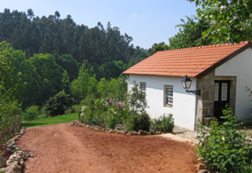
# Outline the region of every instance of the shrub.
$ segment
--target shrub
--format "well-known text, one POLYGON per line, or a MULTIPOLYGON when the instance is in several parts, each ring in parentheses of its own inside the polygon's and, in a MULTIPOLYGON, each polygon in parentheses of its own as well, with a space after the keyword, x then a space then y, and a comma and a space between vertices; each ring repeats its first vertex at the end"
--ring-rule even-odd
POLYGON ((93 112, 95 111, 93 110, 89 107, 86 107, 84 111, 83 112, 84 116, 83 114, 81 121, 86 124, 91 125, 97 125, 103 127, 104 127, 104 116, 101 114, 97 112, 93 112))
POLYGON ((128 109, 126 108, 120 108, 116 106, 118 105, 109 105, 109 106, 105 115, 105 124, 107 128, 111 128, 114 129, 117 124, 123 124, 123 121, 127 115, 128 111, 128 109))
POLYGON ((168 132, 172 132, 174 127, 174 120, 171 114, 170 114, 167 116, 164 115, 158 118, 159 119, 154 119, 152 122, 151 130, 155 132, 162 132, 166 133, 168 132))
POLYGON ((117 123, 118 125, 118 119, 116 118, 117 117, 112 114, 108 113, 107 114, 105 117, 105 125, 107 128, 114 129, 116 125, 117 123))
POLYGON ((65 113, 65 110, 69 108, 70 107, 72 103, 72 99, 71 99, 70 95, 67 94, 63 91, 61 91, 54 96, 49 99, 46 103, 45 108, 48 114, 51 116, 61 115, 65 113))
POLYGON ((224 173, 236 172, 244 168, 251 160, 250 153, 251 149, 250 142, 248 141, 243 133, 237 130, 238 125, 232 112, 231 108, 228 108, 223 111, 223 118, 224 122, 221 124, 216 121, 212 121, 211 125, 209 130, 202 126, 199 129, 199 143, 197 149, 199 156, 203 158, 210 170, 214 171, 218 171, 224 173))
POLYGON ((126 118, 126 119, 124 123, 125 126, 127 131, 137 131, 141 130, 148 131, 150 130, 150 119, 147 113, 139 114, 135 112, 131 111, 126 118))
POLYGON ((20 116, 21 110, 19 105, 16 101, 8 100, 10 99, 4 100, 6 99, 1 96, 0 97, 0 144, 2 144, 8 140, 15 135, 15 133, 19 131, 21 126, 20 120, 20 116))
POLYGON ((23 119, 28 121, 33 120, 40 114, 39 107, 35 105, 33 105, 29 107, 23 112, 22 117, 23 119))
POLYGON ((131 110, 138 113, 145 113, 145 110, 147 106, 147 103, 145 98, 145 94, 141 91, 139 89, 137 84, 135 84, 132 88, 129 95, 128 96, 128 103, 131 110))

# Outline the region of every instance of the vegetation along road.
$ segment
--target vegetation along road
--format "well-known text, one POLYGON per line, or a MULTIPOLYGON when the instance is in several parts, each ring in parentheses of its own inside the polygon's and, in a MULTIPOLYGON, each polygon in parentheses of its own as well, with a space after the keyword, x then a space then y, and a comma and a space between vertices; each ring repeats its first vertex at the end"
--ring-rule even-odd
POLYGON ((43 172, 52 173, 74 173, 78 172, 97 173, 101 172, 105 173, 122 172, 126 173, 139 172, 151 173, 155 172, 184 173, 195 173, 196 156, 193 147, 188 144, 170 140, 157 136, 127 136, 116 134, 104 133, 98 132, 82 127, 78 127, 67 124, 59 124, 57 125, 53 125, 28 128, 25 134, 20 140, 18 144, 25 150, 33 151, 34 157, 29 159, 26 164, 26 173, 39 173, 43 172))

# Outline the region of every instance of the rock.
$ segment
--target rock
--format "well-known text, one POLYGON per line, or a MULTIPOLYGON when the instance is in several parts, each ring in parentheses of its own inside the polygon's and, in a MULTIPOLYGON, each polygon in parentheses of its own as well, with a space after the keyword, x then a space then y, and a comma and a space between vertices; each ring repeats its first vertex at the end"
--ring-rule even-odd
POLYGON ((150 133, 146 131, 142 130, 139 130, 138 133, 140 135, 149 135, 150 133))
POLYGON ((125 131, 121 130, 117 130, 117 133, 120 134, 125 135, 127 133, 125 131))
POLYGON ((110 133, 116 133, 117 131, 111 129, 107 132, 110 133))
POLYGON ((23 166, 21 164, 20 166, 18 162, 14 162, 14 163, 6 168, 5 167, 5 171, 4 169, 5 173, 22 173, 23 166))
POLYGON ((138 135, 138 132, 132 131, 127 133, 130 135, 138 135))
POLYGON ((124 125, 122 124, 116 124, 115 129, 116 130, 123 130, 124 129, 124 125))
POLYGON ((196 167, 197 170, 204 170, 206 167, 204 163, 200 162, 199 162, 196 167))
POLYGON ((205 169, 201 169, 203 170, 199 170, 198 173, 209 173, 211 172, 205 169))
POLYGON ((2 168, 6 166, 6 160, 2 157, 4 156, 0 155, 0 168, 2 168))

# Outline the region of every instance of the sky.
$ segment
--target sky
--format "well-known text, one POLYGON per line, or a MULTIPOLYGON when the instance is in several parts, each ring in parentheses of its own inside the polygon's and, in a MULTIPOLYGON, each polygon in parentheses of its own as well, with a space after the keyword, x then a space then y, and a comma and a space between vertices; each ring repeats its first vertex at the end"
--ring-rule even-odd
POLYGON ((31 8, 36 16, 47 16, 54 13, 56 10, 60 12, 61 18, 65 18, 69 14, 71 15, 74 21, 78 24, 83 24, 89 27, 95 27, 99 21, 105 26, 111 21, 111 25, 119 27, 121 32, 130 35, 133 39, 133 45, 145 48, 150 48, 155 43, 163 42, 168 43, 168 39, 177 33, 178 29, 177 25, 181 23, 180 19, 184 18, 187 16, 192 16, 196 14, 196 6, 186 0, 70 0, 5 0, 0 0, 0 10, 2 13, 6 7, 11 10, 26 11, 31 8))

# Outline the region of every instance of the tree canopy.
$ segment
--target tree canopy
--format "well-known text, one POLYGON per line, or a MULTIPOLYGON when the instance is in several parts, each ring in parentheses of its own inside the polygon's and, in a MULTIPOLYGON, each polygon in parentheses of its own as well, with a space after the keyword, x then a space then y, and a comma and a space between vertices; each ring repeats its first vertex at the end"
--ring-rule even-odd
POLYGON ((209 28, 203 32, 203 37, 212 39, 215 43, 226 42, 238 42, 246 40, 252 40, 252 0, 223 0, 219 1, 215 0, 189 0, 196 3, 197 9, 197 16, 202 20, 209 24, 209 28))
MULTIPOLYGON (((28 57, 38 53, 47 53, 60 55, 64 54, 68 54, 69 57, 64 57, 60 63, 56 58, 56 61, 65 66, 67 61, 71 63, 71 69, 78 64, 85 62, 89 63, 93 68, 99 79, 103 77, 108 78, 117 76, 126 68, 128 63, 132 64, 145 57, 147 52, 143 49, 139 47, 135 47, 132 43, 133 38, 126 34, 121 34, 119 27, 112 27, 109 22, 105 28, 99 21, 96 27, 90 28, 84 25, 77 25, 69 14, 65 19, 60 18, 60 13, 57 11, 52 15, 40 17, 35 16, 34 12, 30 9, 25 14, 24 12, 12 11, 5 9, 3 13, 0 13, 0 41, 8 41, 14 48, 23 50, 28 57), (125 66, 120 65, 125 63, 125 66)), ((70 68, 68 67, 67 73, 68 72, 71 80, 72 79, 77 76, 78 70, 73 72, 69 72, 70 68)))

